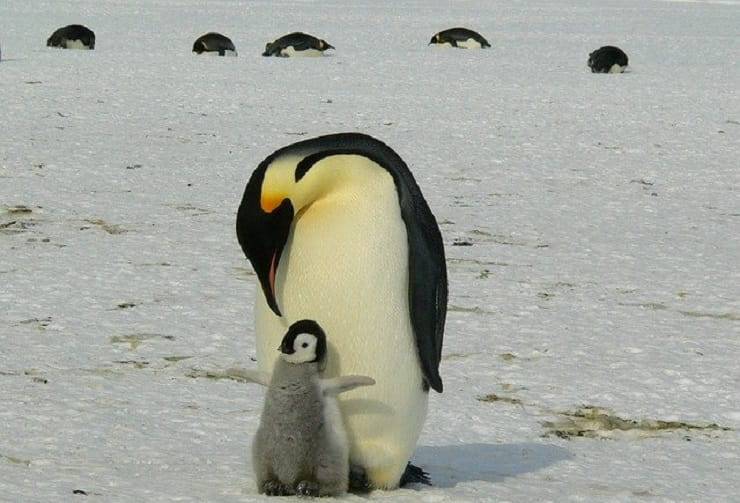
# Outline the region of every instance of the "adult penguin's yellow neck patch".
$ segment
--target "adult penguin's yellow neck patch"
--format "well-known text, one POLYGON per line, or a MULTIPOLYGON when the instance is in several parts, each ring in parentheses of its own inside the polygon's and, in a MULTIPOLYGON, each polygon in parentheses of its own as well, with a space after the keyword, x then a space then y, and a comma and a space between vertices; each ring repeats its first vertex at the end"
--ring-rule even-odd
POLYGON ((286 198, 290 198, 295 207, 296 201, 293 199, 295 195, 295 172, 296 166, 301 159, 299 156, 285 156, 277 159, 272 162, 266 170, 261 188, 260 205, 263 211, 269 213, 275 210, 286 198))

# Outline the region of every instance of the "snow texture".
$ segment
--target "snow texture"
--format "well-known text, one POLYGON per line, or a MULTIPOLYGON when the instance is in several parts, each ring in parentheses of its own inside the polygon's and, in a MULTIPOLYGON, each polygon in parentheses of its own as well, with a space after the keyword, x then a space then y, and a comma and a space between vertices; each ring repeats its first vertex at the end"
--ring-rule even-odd
POLYGON ((435 486, 371 493, 369 500, 418 501, 739 501, 740 453, 740 1, 524 0, 515 2, 307 1, 86 0, 61 2, 27 0, 0 2, 0 414, 0 501, 71 501, 82 490, 94 501, 258 501, 248 454, 262 404, 263 388, 233 380, 189 377, 233 367, 255 368, 252 310, 257 282, 235 239, 234 219, 245 183, 258 162, 280 146, 324 133, 361 130, 386 142, 408 162, 440 223, 447 250, 451 294, 442 369, 446 392, 430 396, 430 412, 414 461, 431 473, 435 486), (294 29, 312 33, 338 48, 320 59, 261 58, 265 43, 294 29), (436 50, 426 45, 431 35, 454 25, 478 30, 493 46, 485 51, 436 50), (97 34, 95 51, 68 51, 44 47, 49 34, 68 23, 83 23, 97 34), (619 45, 630 57, 630 70, 622 75, 592 74, 585 65, 589 52, 606 44, 619 45), (193 40, 206 31, 224 32, 239 48, 238 58, 199 58, 191 53, 193 40))

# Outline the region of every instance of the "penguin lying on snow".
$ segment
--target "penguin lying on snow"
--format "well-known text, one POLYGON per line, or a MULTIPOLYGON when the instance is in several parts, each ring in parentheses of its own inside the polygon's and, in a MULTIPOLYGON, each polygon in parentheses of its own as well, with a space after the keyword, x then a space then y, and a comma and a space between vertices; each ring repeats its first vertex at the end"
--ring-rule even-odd
POLYGON ((259 492, 270 495, 333 496, 347 491, 349 477, 349 449, 346 433, 335 395, 363 386, 370 386, 376 382, 371 378, 362 376, 347 376, 322 380, 321 375, 326 363, 327 344, 324 332, 314 320, 301 320, 291 325, 279 347, 281 353, 270 378, 259 372, 253 374, 250 380, 268 386, 263 412, 253 445, 253 462, 259 492))
POLYGON ((263 56, 295 57, 296 56, 320 56, 328 49, 336 49, 325 41, 304 33, 299 32, 295 32, 283 36, 272 42, 266 44, 263 56))
POLYGON ((628 65, 628 57, 622 50, 614 46, 604 46, 589 54, 589 58, 587 64, 591 69, 592 73, 623 73, 628 65))
POLYGON ((355 391, 352 398, 339 398, 350 440, 350 459, 358 485, 367 477, 370 487, 392 489, 409 482, 429 482, 424 473, 409 463, 426 416, 429 388, 442 392, 442 381, 439 370, 447 302, 447 279, 443 243, 437 223, 405 162, 389 147, 372 137, 352 132, 313 138, 282 148, 265 159, 251 176, 238 211, 236 228, 240 245, 251 262, 262 287, 254 306, 259 369, 269 372, 274 362, 273 350, 281 340, 285 323, 312 316, 333 336, 326 375, 348 373, 374 376, 377 385, 355 391))
POLYGON ((220 56, 230 55, 231 56, 236 56, 237 52, 233 43, 229 38, 221 34, 213 32, 209 32, 199 37, 194 43, 192 51, 198 54, 209 53, 216 53, 220 56))
POLYGON ((47 47, 58 47, 68 49, 84 49, 93 50, 95 46, 95 35, 93 31, 84 26, 73 24, 58 29, 47 39, 47 47))
POLYGON ((478 33, 472 30, 465 28, 457 27, 439 32, 433 36, 428 45, 435 44, 442 46, 464 48, 472 49, 477 48, 487 48, 491 46, 485 38, 478 33))

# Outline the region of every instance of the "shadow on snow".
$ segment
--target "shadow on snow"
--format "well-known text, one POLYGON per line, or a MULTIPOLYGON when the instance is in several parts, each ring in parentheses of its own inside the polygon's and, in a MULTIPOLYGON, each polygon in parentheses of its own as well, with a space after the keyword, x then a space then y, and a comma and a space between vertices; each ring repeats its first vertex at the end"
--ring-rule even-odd
POLYGON ((562 461, 574 458, 573 454, 565 448, 550 444, 528 443, 506 444, 476 444, 433 446, 422 446, 417 449, 413 462, 429 473, 435 487, 446 488, 455 487, 458 483, 478 481, 496 482, 508 477, 512 477, 540 470, 562 461))

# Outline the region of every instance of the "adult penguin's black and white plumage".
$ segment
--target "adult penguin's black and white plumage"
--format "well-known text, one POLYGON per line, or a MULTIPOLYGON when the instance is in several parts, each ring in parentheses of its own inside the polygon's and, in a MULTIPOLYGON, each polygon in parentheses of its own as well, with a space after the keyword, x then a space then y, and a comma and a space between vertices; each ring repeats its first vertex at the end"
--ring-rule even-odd
POLYGON ((82 49, 93 50, 95 47, 95 35, 93 31, 82 25, 73 24, 57 29, 47 40, 47 47, 56 47, 68 49, 82 49))
POLYGON ((326 41, 301 32, 293 32, 266 44, 265 49, 261 56, 295 57, 298 56, 320 56, 328 49, 336 49, 331 45, 326 42, 326 41))
POLYGON ((459 27, 449 29, 439 32, 433 36, 429 43, 443 46, 472 49, 477 48, 487 48, 491 46, 487 40, 480 34, 470 29, 459 27))
POLYGON ((604 46, 589 54, 587 64, 591 69, 591 73, 623 73, 628 65, 628 57, 620 48, 613 46, 604 46))
POLYGON ((262 371, 271 372, 276 351, 287 326, 298 319, 313 318, 332 335, 326 375, 356 374, 373 376, 376 386, 351 391, 339 399, 350 442, 350 458, 355 474, 364 472, 373 488, 394 488, 405 481, 421 481, 421 470, 408 464, 426 416, 429 387, 441 393, 442 383, 439 371, 447 302, 447 277, 443 243, 437 223, 407 165, 389 146, 369 136, 357 133, 343 133, 314 138, 282 148, 265 159, 253 173, 247 185, 238 212, 236 226, 238 241, 260 280, 261 293, 257 295, 255 314, 258 365, 262 371))
POLYGON ((201 36, 194 42, 192 51, 198 54, 209 53, 217 54, 220 56, 236 56, 237 52, 233 42, 227 37, 219 33, 210 32, 201 36))

